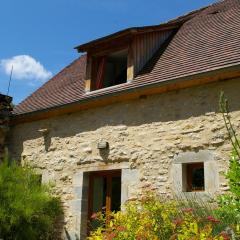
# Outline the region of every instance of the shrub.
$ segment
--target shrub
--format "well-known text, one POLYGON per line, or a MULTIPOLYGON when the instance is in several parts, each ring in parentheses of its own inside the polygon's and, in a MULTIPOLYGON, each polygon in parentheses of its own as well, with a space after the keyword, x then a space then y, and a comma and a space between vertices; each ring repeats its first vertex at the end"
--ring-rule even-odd
POLYGON ((0 165, 0 238, 7 240, 18 240, 29 239, 33 240, 38 239, 51 239, 54 223, 56 219, 61 213, 60 202, 58 198, 51 196, 50 187, 45 185, 41 185, 39 181, 39 177, 30 167, 22 167, 13 162, 11 162, 6 158, 0 165))
POLYGON ((234 150, 231 155, 230 163, 228 172, 225 175, 228 180, 230 189, 230 191, 226 194, 221 195, 217 198, 219 206, 218 210, 216 211, 219 217, 220 218, 237 232, 240 239, 240 166, 238 158, 234 150))
POLYGON ((216 217, 213 210, 212 210, 206 206, 201 206, 197 202, 195 205, 191 199, 192 203, 196 208, 184 208, 189 203, 180 201, 163 201, 153 196, 151 197, 146 197, 139 201, 129 202, 126 206, 124 211, 115 213, 112 213, 110 221, 106 225, 106 220, 101 213, 94 214, 93 217, 98 219, 101 226, 96 231, 92 232, 88 240, 135 240, 168 240, 166 239, 175 240, 219 240, 230 239, 228 234, 224 230, 224 226, 216 217), (208 215, 210 213, 213 215, 208 215))
POLYGON ((173 202, 169 202, 164 204, 160 201, 156 201, 154 197, 150 197, 141 199, 143 200, 130 202, 125 206, 125 210, 122 212, 112 213, 110 222, 107 224, 105 224, 105 219, 103 215, 99 213, 96 216, 102 224, 88 239, 90 240, 105 239, 133 239, 169 239, 172 233, 172 223, 171 219, 176 213, 176 208, 173 202))

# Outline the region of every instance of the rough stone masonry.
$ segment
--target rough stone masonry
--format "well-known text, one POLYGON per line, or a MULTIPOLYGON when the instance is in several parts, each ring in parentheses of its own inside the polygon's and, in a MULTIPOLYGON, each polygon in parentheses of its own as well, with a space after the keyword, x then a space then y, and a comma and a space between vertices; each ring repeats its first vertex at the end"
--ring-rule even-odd
POLYGON ((191 88, 154 95, 139 99, 87 110, 43 120, 19 124, 12 127, 8 139, 11 154, 16 159, 31 163, 42 175, 45 182, 51 181, 55 183, 56 193, 61 197, 65 211, 63 223, 70 236, 84 239, 84 229, 86 225, 87 211, 85 191, 88 187, 85 176, 88 171, 122 169, 122 201, 136 196, 146 190, 155 190, 158 194, 171 197, 176 191, 181 191, 183 174, 182 165, 188 162, 202 161, 206 170, 206 192, 214 194, 228 190, 227 182, 221 172, 227 170, 228 163, 231 147, 222 117, 218 110, 219 93, 223 90, 228 98, 231 106, 231 114, 235 128, 239 131, 240 127, 240 78, 224 81, 191 88), (103 152, 99 151, 97 144, 101 138, 109 142, 109 149, 103 152))
POLYGON ((0 94, 0 160, 2 159, 4 154, 6 145, 5 142, 6 137, 7 133, 9 130, 9 117, 11 113, 12 108, 11 104, 12 100, 12 98, 8 96, 0 94))

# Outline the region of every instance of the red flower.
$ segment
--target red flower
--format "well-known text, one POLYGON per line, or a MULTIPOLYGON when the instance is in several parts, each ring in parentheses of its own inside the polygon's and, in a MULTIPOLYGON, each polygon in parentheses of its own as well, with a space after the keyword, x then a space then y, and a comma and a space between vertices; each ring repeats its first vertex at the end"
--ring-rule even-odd
POLYGON ((106 240, 112 240, 117 236, 116 233, 112 232, 107 234, 106 234, 105 238, 106 236, 106 240))
POLYGON ((184 221, 181 219, 174 219, 173 221, 173 225, 174 224, 177 226, 181 225, 184 221))
POLYGON ((193 212, 193 208, 185 208, 181 210, 184 212, 187 213, 192 213, 193 212))
POLYGON ((207 219, 209 221, 213 223, 220 223, 220 220, 216 219, 212 216, 208 216, 207 219))
POLYGON ((123 226, 117 226, 116 230, 120 232, 125 231, 126 231, 126 228, 123 226))
POLYGON ((230 239, 229 235, 225 232, 224 231, 220 233, 220 236, 222 236, 224 240, 230 240, 230 239))
POLYGON ((136 237, 136 240, 142 240, 143 238, 143 236, 139 235, 136 237))

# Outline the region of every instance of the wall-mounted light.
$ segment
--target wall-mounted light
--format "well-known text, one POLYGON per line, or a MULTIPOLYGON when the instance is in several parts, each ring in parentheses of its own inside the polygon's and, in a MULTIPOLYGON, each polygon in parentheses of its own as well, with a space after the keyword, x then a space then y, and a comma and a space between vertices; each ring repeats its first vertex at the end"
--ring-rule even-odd
POLYGON ((47 135, 48 134, 50 130, 46 128, 42 129, 39 129, 38 132, 39 132, 43 135, 47 135))
POLYGON ((98 142, 97 147, 99 150, 108 149, 109 148, 109 144, 106 140, 100 139, 98 142))

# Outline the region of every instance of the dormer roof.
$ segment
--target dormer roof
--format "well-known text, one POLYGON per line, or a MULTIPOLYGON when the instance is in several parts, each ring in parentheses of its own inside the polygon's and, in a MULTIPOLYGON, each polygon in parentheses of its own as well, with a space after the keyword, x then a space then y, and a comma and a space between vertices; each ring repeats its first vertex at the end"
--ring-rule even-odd
POLYGON ((203 9, 196 10, 189 13, 185 15, 169 21, 168 22, 156 25, 139 27, 134 27, 128 28, 100 38, 94 40, 80 45, 75 47, 76 50, 81 53, 86 52, 91 49, 100 46, 105 43, 110 42, 117 39, 128 38, 130 38, 138 34, 142 34, 151 32, 164 31, 175 29, 179 28, 183 23, 190 19, 202 10, 205 8, 201 8, 203 9))

